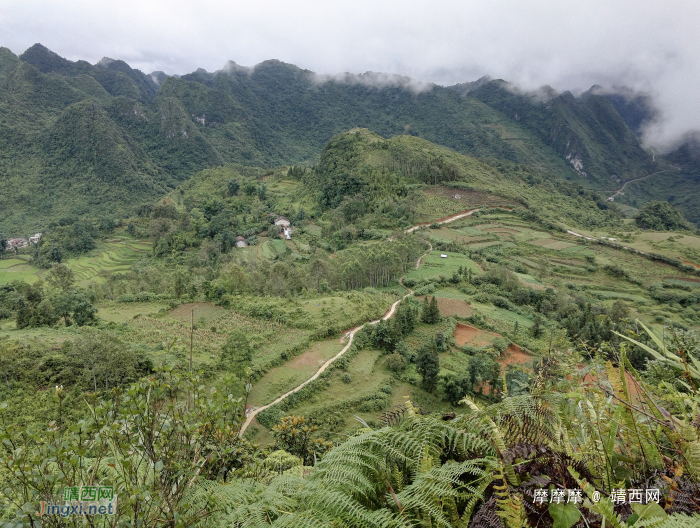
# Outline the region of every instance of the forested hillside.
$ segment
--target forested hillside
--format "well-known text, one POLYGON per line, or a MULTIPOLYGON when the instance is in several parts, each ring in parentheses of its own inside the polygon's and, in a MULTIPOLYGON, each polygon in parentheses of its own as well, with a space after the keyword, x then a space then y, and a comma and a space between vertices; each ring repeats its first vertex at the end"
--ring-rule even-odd
MULTIPOLYGON (((181 77, 169 77, 159 72, 147 75, 118 60, 105 59, 95 65, 65 60, 37 43, 18 57, 5 47, 0 52, 0 118, 2 122, 0 149, 0 205, 5 213, 0 220, 0 230, 14 237, 41 228, 66 216, 90 214, 107 209, 114 218, 127 216, 139 205, 163 195, 199 170, 232 162, 262 167, 299 163, 314 165, 324 144, 335 134, 354 127, 365 127, 383 136, 408 135, 420 137, 468 155, 525 165, 547 174, 577 182, 590 189, 615 191, 627 180, 642 177, 668 167, 653 161, 607 98, 590 93, 578 100, 566 93, 543 92, 537 96, 517 93, 503 81, 487 81, 448 88, 432 85, 418 85, 405 78, 374 75, 324 77, 272 59, 249 69, 230 63, 214 74, 200 70, 181 77)), ((654 199, 674 198, 673 188, 682 189, 675 203, 694 220, 696 208, 692 169, 676 174, 663 174, 663 187, 654 178, 646 181, 660 189, 652 193, 637 193, 628 202, 638 208, 647 195, 654 199)), ((639 124, 629 112, 623 110, 632 127, 639 124)))

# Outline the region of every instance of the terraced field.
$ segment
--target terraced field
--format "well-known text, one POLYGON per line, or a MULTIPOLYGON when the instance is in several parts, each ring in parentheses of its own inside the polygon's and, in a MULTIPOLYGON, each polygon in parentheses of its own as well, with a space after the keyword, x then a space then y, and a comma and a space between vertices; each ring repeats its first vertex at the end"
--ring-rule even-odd
MULTIPOLYGON (((150 252, 152 244, 152 240, 140 240, 123 237, 114 237, 105 241, 95 250, 86 255, 64 261, 73 271, 79 284, 84 284, 89 281, 101 282, 107 279, 112 273, 128 271, 137 260, 150 252)), ((38 280, 45 271, 32 266, 28 263, 29 255, 20 255, 19 257, 0 261, 0 284, 8 283, 14 280, 22 280, 31 284, 38 280)))
POLYGON ((152 244, 150 240, 139 240, 122 237, 115 237, 105 241, 101 253, 93 252, 87 255, 76 258, 68 259, 65 263, 74 271, 76 278, 80 283, 90 281, 101 282, 107 279, 112 273, 128 271, 135 261, 144 256, 151 250, 152 244))

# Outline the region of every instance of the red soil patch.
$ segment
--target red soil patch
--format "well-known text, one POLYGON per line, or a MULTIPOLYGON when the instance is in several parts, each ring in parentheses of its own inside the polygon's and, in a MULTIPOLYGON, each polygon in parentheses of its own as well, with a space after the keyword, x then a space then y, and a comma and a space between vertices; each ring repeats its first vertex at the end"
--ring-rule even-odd
POLYGON ((695 268, 696 269, 700 269, 700 265, 698 265, 692 262, 679 258, 680 261, 684 264, 689 265, 695 268))
MULTIPOLYGON (((437 300, 438 307, 442 315, 447 316, 452 316, 469 317, 472 313, 472 309, 468 302, 461 299, 442 298, 438 297, 437 300)), ((424 296, 418 296, 417 299, 423 300, 424 296)))
MULTIPOLYGON (((625 371, 625 375, 627 386, 632 403, 638 403, 641 399, 641 392, 633 376, 627 371, 625 371)), ((588 373, 583 376, 582 383, 586 386, 593 388, 598 386, 598 377, 592 374, 588 373)), ((614 368, 619 380, 618 368, 614 366, 614 368)))
POLYGON ((498 361, 503 367, 510 364, 524 364, 529 362, 532 360, 532 356, 519 346, 515 344, 510 344, 507 349, 504 355, 499 358, 498 361))
POLYGON ((500 337, 498 334, 482 330, 470 325, 459 323, 455 329, 454 335, 457 346, 469 345, 476 346, 485 346, 491 344, 496 337, 500 337))
MULTIPOLYGON (((507 365, 521 365, 529 362, 534 358, 519 346, 514 344, 508 346, 506 353, 497 360, 504 371, 507 365)), ((483 395, 489 395, 491 391, 491 387, 489 383, 485 383, 480 386, 483 395)))

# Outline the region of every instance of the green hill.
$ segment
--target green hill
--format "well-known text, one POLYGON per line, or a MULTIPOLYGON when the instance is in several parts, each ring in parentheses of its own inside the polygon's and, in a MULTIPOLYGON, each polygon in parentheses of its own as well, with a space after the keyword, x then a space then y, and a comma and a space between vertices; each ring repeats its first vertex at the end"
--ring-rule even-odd
MULTIPOLYGON (((128 216, 138 205, 151 202, 203 169, 232 163, 269 168, 282 165, 318 163, 324 146, 334 135, 357 127, 366 128, 384 137, 415 136, 476 158, 524 166, 542 175, 574 181, 589 189, 614 190, 625 182, 665 168, 644 151, 630 127, 638 127, 634 110, 614 103, 592 91, 577 99, 569 93, 557 94, 551 91, 543 97, 517 93, 503 81, 485 81, 452 87, 429 85, 418 88, 407 79, 369 74, 329 78, 274 60, 266 61, 250 69, 232 63, 212 74, 201 69, 181 77, 168 77, 160 72, 148 75, 118 60, 104 59, 94 66, 84 61, 70 62, 37 43, 18 57, 4 47, 0 51, 0 208, 5 212, 0 219, 0 232, 16 233, 40 230, 66 213, 95 216, 107 210, 115 216, 128 216)), ((673 175, 664 173, 642 181, 655 189, 617 197, 635 207, 648 199, 671 199, 675 189, 684 197, 673 202, 695 222, 700 208, 691 169, 673 175), (660 197, 662 184, 668 196, 660 197)))

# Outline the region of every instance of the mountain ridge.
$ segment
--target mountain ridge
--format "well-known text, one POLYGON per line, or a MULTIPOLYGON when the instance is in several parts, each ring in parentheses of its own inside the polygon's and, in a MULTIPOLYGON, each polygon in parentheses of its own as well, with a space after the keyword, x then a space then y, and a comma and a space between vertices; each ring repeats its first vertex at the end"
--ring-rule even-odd
MULTIPOLYGON (((96 208, 80 197, 53 194, 50 207, 41 204, 42 182, 52 178, 83 179, 82 188, 90 188, 107 200, 114 215, 125 215, 137 205, 150 202, 202 169, 232 163, 263 167, 316 163, 326 142, 337 133, 357 127, 367 128, 383 136, 414 135, 476 158, 501 159, 579 183, 587 188, 603 191, 659 170, 660 163, 644 149, 634 129, 643 121, 638 110, 625 111, 623 98, 614 102, 590 89, 582 98, 545 88, 546 102, 536 95, 519 92, 502 80, 483 79, 450 87, 432 85, 416 90, 417 83, 405 77, 377 74, 324 76, 277 60, 268 60, 248 69, 231 61, 213 74, 201 69, 178 77, 156 72, 146 74, 119 60, 104 59, 96 64, 67 60, 38 43, 17 57, 7 48, 0 49, 0 118, 7 141, 0 147, 0 206, 12 213, 0 218, 0 230, 39 229, 55 216, 74 209, 96 215, 96 208), (101 109, 99 120, 110 134, 89 140, 95 151, 116 153, 114 169, 107 170, 106 160, 82 155, 81 162, 64 160, 38 145, 71 106, 81 101, 91 101, 101 109), (103 178, 94 176, 102 169, 103 178)), ((695 189, 695 165, 683 172, 683 181, 664 188, 634 185, 618 199, 631 202, 673 197, 672 186, 695 189)), ((700 221, 700 199, 685 191, 677 203, 694 222, 700 221)))

